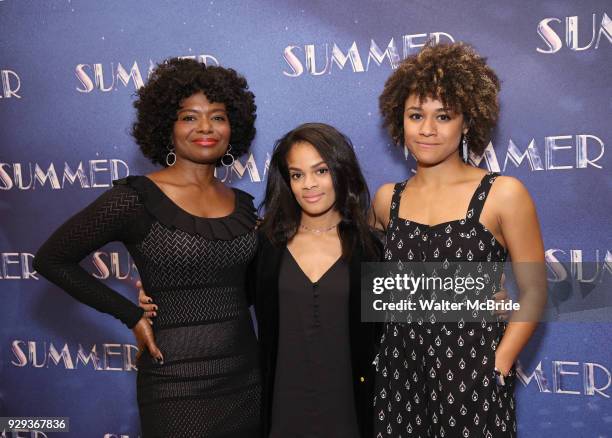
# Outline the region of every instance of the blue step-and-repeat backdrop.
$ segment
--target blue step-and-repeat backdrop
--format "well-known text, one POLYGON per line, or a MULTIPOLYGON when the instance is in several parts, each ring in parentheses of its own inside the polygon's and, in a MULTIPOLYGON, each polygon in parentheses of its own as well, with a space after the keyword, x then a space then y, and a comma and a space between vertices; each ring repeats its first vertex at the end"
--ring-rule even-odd
MULTIPOLYGON (((0 416, 70 416, 69 434, 0 432, 1 437, 71 436, 81 438, 130 438, 139 436, 135 386, 135 348, 131 332, 113 318, 85 307, 39 276, 32 268, 33 253, 56 227, 111 186, 111 180, 152 170, 129 136, 135 90, 146 82, 151 67, 169 56, 189 56, 206 63, 233 67, 246 76, 258 102, 257 136, 251 153, 217 176, 253 194, 261 201, 272 144, 285 132, 305 121, 322 121, 338 127, 352 138, 372 193, 383 183, 407 179, 415 165, 383 132, 377 101, 385 80, 404 57, 416 53, 426 40, 471 42, 497 72, 502 81, 500 126, 482 158, 474 158, 477 165, 520 178, 536 201, 549 262, 559 261, 564 268, 551 277, 569 276, 586 285, 593 285, 612 273, 610 146, 612 123, 612 6, 608 0, 491 1, 473 0, 298 1, 294 0, 168 1, 0 0, 0 416)), ((521 437, 612 437, 612 323, 553 322, 542 325, 521 358, 517 389, 519 432, 521 437)), ((83 261, 90 273, 135 300, 136 269, 124 247, 110 244, 83 261)))

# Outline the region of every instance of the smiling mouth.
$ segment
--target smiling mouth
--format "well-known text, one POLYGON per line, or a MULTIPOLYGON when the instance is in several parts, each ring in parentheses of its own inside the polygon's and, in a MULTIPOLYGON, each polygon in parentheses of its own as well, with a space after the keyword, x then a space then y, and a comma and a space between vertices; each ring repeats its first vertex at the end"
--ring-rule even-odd
POLYGON ((218 140, 216 139, 211 139, 201 139, 195 140, 192 142, 200 146, 207 147, 211 147, 215 146, 218 142, 218 140))
POLYGON ((310 203, 314 203, 321 199, 323 195, 323 193, 320 194, 307 196, 303 196, 303 198, 306 202, 310 203))

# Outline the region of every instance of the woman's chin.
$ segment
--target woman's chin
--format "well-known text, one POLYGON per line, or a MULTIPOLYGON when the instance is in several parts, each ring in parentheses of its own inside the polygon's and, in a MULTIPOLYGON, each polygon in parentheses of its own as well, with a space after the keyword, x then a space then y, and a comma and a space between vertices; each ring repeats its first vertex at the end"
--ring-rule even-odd
POLYGON ((311 217, 319 217, 331 211, 334 205, 302 205, 302 212, 311 217))
POLYGON ((417 157, 416 159, 419 166, 424 167, 433 167, 440 164, 445 160, 443 158, 437 157, 426 156, 424 157, 417 157))

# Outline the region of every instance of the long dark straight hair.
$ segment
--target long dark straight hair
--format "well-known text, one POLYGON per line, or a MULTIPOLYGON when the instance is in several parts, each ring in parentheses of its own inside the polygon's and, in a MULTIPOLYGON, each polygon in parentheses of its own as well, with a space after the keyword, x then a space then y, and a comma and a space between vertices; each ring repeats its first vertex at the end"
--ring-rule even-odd
POLYGON ((330 170, 336 197, 335 208, 342 216, 338 231, 342 246, 343 257, 349 260, 358 247, 366 255, 376 255, 376 244, 367 217, 370 206, 370 194, 349 138, 330 125, 319 123, 307 123, 299 126, 286 134, 276 142, 270 162, 265 197, 259 207, 260 213, 265 212, 260 228, 274 245, 281 246, 286 245, 297 233, 301 218, 302 211, 291 190, 287 156, 293 145, 302 142, 310 143, 319 153, 330 170))

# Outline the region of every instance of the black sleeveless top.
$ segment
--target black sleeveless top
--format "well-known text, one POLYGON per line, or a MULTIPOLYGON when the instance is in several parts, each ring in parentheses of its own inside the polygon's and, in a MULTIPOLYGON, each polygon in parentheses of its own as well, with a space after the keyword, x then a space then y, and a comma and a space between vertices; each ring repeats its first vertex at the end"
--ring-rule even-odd
POLYGON ((417 222, 403 219, 398 217, 400 198, 406 185, 407 181, 395 185, 390 212, 390 221, 387 228, 387 242, 384 253, 384 260, 430 261, 435 262, 446 259, 458 261, 496 261, 505 262, 507 255, 505 248, 497 241, 493 235, 480 221, 480 216, 490 189, 498 174, 490 173, 484 176, 472 197, 464 218, 432 225, 421 224, 417 222))
MULTIPOLYGON (((421 320, 397 322, 393 320, 385 325, 375 360, 376 375, 374 399, 374 436, 397 437, 461 436, 466 437, 513 437, 516 432, 515 407, 512 378, 506 387, 497 387, 493 378, 496 348, 504 333, 506 324, 500 321, 467 322, 462 319, 454 322, 439 322, 425 318, 421 320)), ((412 262, 437 262, 443 265, 459 262, 475 262, 471 266, 482 262, 494 271, 479 298, 489 298, 500 289, 501 275, 508 252, 479 220, 485 201, 497 174, 488 173, 482 179, 471 199, 465 217, 433 225, 427 225, 398 217, 400 201, 406 182, 396 184, 392 198, 384 255, 386 261, 401 263, 412 262)))

